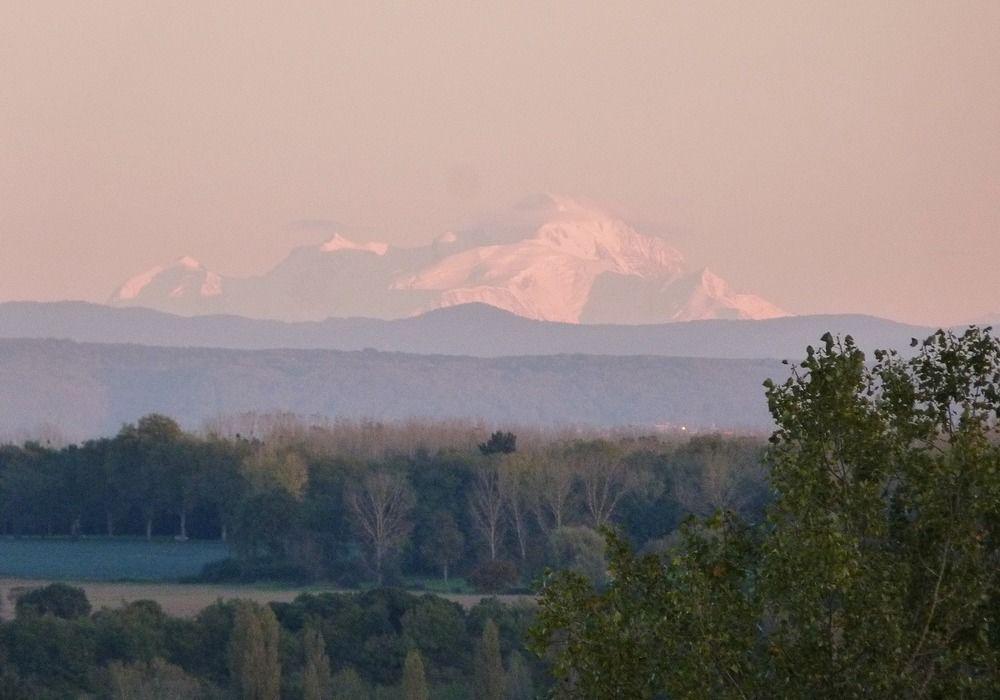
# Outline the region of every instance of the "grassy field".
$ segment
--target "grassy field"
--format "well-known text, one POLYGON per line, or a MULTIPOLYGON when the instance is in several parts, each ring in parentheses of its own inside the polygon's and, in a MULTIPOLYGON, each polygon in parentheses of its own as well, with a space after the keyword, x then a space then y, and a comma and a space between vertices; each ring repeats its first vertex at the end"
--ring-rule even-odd
POLYGON ((226 558, 229 554, 228 548, 223 542, 158 540, 148 542, 143 539, 127 538, 2 538, 0 542, 0 577, 32 579, 107 581, 175 581, 181 578, 198 574, 206 563, 226 558))
MULTIPOLYGON (((197 574, 204 564, 230 556, 228 548, 221 542, 157 540, 151 542, 130 538, 0 538, 0 615, 8 619, 12 614, 17 596, 28 589, 43 586, 54 581, 61 581, 84 588, 94 609, 119 606, 133 601, 146 599, 157 601, 170 615, 191 616, 216 601, 238 598, 262 602, 289 602, 302 592, 338 591, 330 586, 299 587, 276 585, 221 585, 176 583, 180 578, 197 574)), ((477 594, 448 592, 467 588, 461 579, 451 581, 446 588, 442 581, 413 579, 407 583, 424 589, 413 593, 432 592, 470 608, 485 597, 477 594)), ((498 596, 508 601, 531 600, 531 596, 498 596)))

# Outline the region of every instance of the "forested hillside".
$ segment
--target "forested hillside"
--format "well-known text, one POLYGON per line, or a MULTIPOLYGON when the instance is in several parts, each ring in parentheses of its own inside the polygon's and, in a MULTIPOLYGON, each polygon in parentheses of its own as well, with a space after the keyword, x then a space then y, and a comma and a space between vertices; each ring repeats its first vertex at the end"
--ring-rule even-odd
POLYGON ((114 433, 122 425, 153 411, 170 415, 189 428, 217 415, 253 411, 288 411, 299 414, 349 418, 402 419, 413 417, 482 419, 494 423, 530 423, 544 425, 662 425, 766 431, 770 423, 759 386, 768 377, 781 377, 788 371, 776 361, 568 355, 534 357, 484 358, 412 355, 371 351, 281 350, 253 351, 88 344, 46 340, 0 340, 0 425, 9 433, 51 425, 75 440, 114 433))
POLYGON ((534 321, 482 304, 468 304, 432 311, 419 316, 390 321, 367 318, 332 318, 321 321, 291 323, 221 315, 186 317, 143 308, 115 308, 79 302, 42 303, 32 302, 0 303, 0 337, 69 339, 83 342, 126 343, 165 346, 259 349, 283 348, 355 350, 370 348, 383 351, 488 357, 563 354, 643 355, 730 358, 786 358, 799 356, 802 347, 826 332, 851 332, 862 347, 907 349, 910 337, 924 337, 931 330, 865 315, 831 315, 795 316, 764 320, 708 320, 645 325, 578 324, 534 321))

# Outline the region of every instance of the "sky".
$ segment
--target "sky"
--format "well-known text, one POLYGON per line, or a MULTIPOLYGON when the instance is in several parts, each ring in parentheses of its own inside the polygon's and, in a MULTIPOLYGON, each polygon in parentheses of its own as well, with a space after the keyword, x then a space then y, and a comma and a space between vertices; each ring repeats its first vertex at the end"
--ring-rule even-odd
POLYGON ((314 229, 296 222, 328 219, 398 245, 417 245, 538 192, 564 193, 604 202, 643 230, 662 234, 695 264, 707 264, 733 284, 797 313, 863 312, 920 323, 953 323, 1000 311, 1000 2, 845 1, 831 2, 508 2, 504 3, 212 2, 140 3, 0 2, 0 299, 106 299, 119 283, 139 271, 186 254, 225 274, 264 272, 296 245, 316 242, 314 229))

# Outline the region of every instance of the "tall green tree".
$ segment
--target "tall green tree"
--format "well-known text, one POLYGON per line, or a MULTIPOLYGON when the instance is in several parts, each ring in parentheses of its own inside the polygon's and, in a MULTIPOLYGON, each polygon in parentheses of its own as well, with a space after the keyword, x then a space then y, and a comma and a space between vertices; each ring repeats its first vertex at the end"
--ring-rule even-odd
POLYGON ((500 647, 499 632, 497 627, 493 620, 487 620, 484 626, 482 636, 478 644, 474 661, 474 672, 477 696, 483 700, 503 700, 504 696, 505 678, 500 647))
POLYGON ((534 683, 530 669, 522 654, 515 649, 509 656, 508 669, 505 685, 505 700, 533 700, 536 696, 534 683))
POLYGON ((303 630, 303 649, 305 660, 302 675, 302 691, 304 700, 325 700, 332 695, 332 680, 329 661, 326 652, 326 647, 322 635, 315 625, 307 625, 303 630))
POLYGON ((279 648, 280 629, 271 607, 241 600, 236 606, 232 631, 229 646, 229 660, 230 682, 239 697, 249 700, 276 700, 280 697, 281 675, 279 648))
POLYGON ((422 658, 419 650, 411 649, 407 654, 404 664, 402 686, 404 700, 428 700, 429 695, 422 658))
POLYGON ((333 676, 332 686, 333 690, 332 696, 333 700, 363 700, 370 697, 371 691, 370 687, 353 668, 348 667, 340 671, 333 676))
POLYGON ((764 524, 751 527, 723 511, 704 521, 689 520, 679 544, 667 557, 636 557, 618 537, 609 536, 611 585, 598 593, 579 573, 556 573, 545 582, 534 640, 537 649, 551 654, 562 694, 575 697, 808 698, 839 697, 996 697, 1000 692, 1000 441, 1000 340, 974 327, 960 335, 940 331, 921 343, 909 360, 891 352, 876 352, 870 363, 849 336, 840 341, 827 334, 782 383, 766 382, 767 401, 776 424, 768 457, 774 499, 764 524))

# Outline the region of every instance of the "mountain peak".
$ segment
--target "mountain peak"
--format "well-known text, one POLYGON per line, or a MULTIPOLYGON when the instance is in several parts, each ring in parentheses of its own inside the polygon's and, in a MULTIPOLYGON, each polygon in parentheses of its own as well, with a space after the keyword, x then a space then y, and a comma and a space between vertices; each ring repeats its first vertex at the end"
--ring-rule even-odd
POLYGON ((320 246, 320 250, 324 252, 333 252, 343 250, 353 250, 374 253, 375 255, 382 256, 388 251, 389 245, 382 242, 373 242, 359 243, 345 237, 337 232, 333 237, 320 246))
POLYGON ((113 303, 146 306, 179 313, 230 313, 287 320, 317 320, 332 316, 404 317, 434 309, 479 302, 525 317, 543 321, 652 323, 713 318, 772 318, 785 312, 757 296, 735 292, 723 279, 706 268, 693 272, 680 252, 659 237, 642 233, 607 209, 580 198, 548 193, 529 197, 506 212, 463 231, 445 233, 423 247, 390 250, 383 242, 357 242, 332 229, 333 235, 322 245, 297 250, 267 274, 246 279, 225 279, 187 256, 168 266, 153 268, 127 281, 112 298, 113 303), (370 254, 351 256, 329 255, 351 250, 370 254))
POLYGON ((196 297, 214 297, 223 294, 221 275, 206 269, 198 260, 186 254, 168 265, 156 266, 134 276, 121 285, 112 295, 110 302, 120 304, 132 302, 156 294, 163 294, 172 299, 196 297))
POLYGON ((176 264, 182 267, 189 269, 202 269, 202 265, 198 260, 190 256, 186 255, 179 258, 176 262, 176 264))

